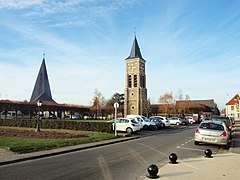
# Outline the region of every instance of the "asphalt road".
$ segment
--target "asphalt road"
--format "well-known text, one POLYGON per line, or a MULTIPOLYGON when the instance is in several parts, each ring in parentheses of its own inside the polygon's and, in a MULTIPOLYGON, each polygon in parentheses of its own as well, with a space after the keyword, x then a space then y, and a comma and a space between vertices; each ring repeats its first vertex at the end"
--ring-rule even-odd
POLYGON ((11 180, 15 179, 22 180, 28 180, 40 179, 49 180, 56 179, 61 180, 65 179, 88 180, 126 180, 139 179, 147 175, 147 168, 150 164, 154 164, 158 163, 162 166, 169 162, 168 155, 173 152, 177 154, 179 160, 187 158, 199 157, 204 155, 204 150, 207 148, 211 148, 214 154, 229 151, 217 146, 202 145, 196 146, 193 141, 193 136, 196 126, 195 124, 190 126, 185 126, 173 127, 169 129, 154 131, 145 131, 138 133, 142 138, 130 141, 120 143, 66 154, 35 160, 12 164, 0 167, 0 180, 11 180))

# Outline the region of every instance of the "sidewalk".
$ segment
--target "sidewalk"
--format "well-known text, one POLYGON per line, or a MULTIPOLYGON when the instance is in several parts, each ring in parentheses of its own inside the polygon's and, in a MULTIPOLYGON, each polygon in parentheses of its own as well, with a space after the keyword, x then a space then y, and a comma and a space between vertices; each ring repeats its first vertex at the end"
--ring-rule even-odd
MULTIPOLYGON (((239 166, 240 158, 240 124, 235 124, 235 130, 233 140, 231 147, 228 153, 224 154, 219 154, 213 155, 212 154, 213 158, 207 158, 203 157, 199 158, 189 159, 178 161, 178 164, 170 164, 170 163, 159 169, 158 178, 154 179, 173 180, 216 180, 238 180, 240 176, 239 166)), ((145 180, 151 179, 148 177, 140 177, 145 180)))

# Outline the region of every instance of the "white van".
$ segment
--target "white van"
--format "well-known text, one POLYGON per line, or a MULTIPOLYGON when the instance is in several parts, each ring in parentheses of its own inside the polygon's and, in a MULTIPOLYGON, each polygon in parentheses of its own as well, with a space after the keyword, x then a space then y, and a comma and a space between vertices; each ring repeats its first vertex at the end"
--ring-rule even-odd
POLYGON ((137 118, 138 121, 142 121, 140 123, 143 129, 148 129, 152 130, 157 129, 157 127, 155 123, 150 121, 148 118, 142 115, 127 115, 126 119, 127 118, 137 118))

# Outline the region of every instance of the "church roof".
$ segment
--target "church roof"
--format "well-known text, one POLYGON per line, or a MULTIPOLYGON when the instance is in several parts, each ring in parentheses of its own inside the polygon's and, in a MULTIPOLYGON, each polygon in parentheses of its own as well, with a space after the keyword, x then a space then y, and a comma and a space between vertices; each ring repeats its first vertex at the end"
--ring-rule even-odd
POLYGON ((49 82, 48 77, 45 61, 45 59, 44 57, 38 74, 37 78, 32 94, 30 101, 30 102, 34 102, 40 100, 44 102, 51 102, 56 103, 52 98, 49 82))
POLYGON ((139 58, 143 59, 141 54, 139 46, 137 40, 136 36, 135 36, 132 47, 130 54, 130 56, 126 59, 135 58, 139 58))

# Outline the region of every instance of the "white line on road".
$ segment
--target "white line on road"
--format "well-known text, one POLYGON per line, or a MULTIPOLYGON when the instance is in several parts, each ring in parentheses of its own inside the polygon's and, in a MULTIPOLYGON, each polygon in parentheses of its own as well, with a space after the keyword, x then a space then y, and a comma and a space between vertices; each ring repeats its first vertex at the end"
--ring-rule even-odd
POLYGON ((138 143, 140 144, 155 151, 165 156, 166 157, 167 157, 169 156, 164 153, 152 147, 142 143, 138 143))

